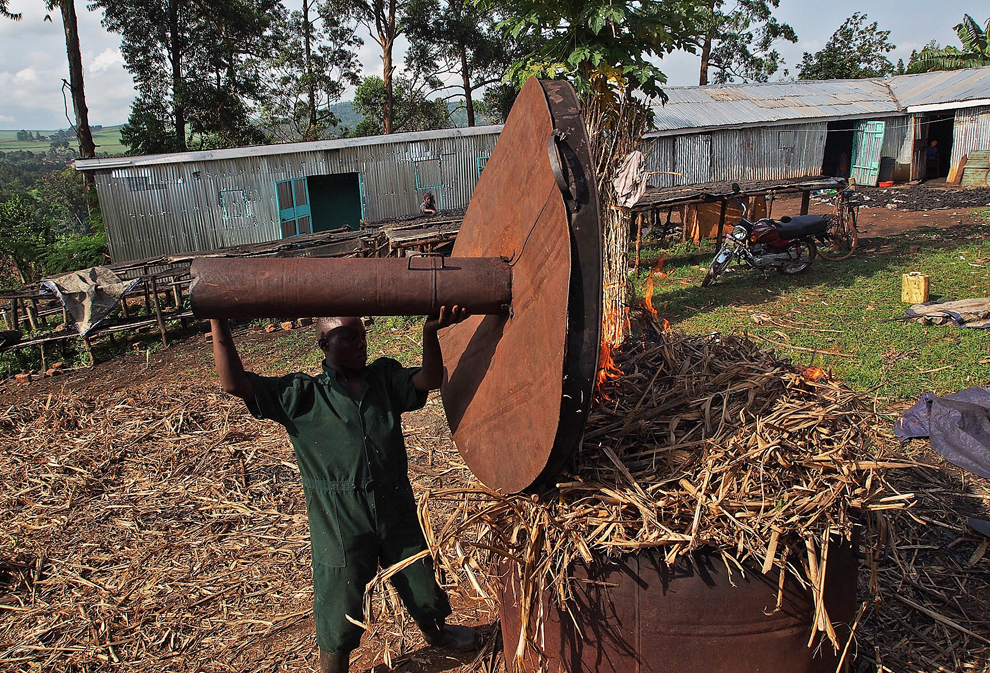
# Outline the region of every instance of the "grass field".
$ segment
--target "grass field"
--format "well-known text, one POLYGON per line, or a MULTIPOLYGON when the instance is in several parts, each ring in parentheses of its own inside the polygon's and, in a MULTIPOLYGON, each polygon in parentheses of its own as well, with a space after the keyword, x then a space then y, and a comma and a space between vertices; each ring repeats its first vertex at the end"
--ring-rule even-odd
POLYGON ((990 296, 990 226, 982 225, 942 230, 926 228, 895 236, 869 239, 851 259, 834 263, 818 258, 806 273, 792 278, 772 272, 766 277, 759 271, 734 266, 709 289, 699 286, 715 251, 711 246, 699 248, 689 243, 667 249, 647 248, 640 272, 633 281, 641 304, 649 271, 662 256, 667 277, 655 281, 654 307, 672 326, 688 333, 745 332, 800 364, 822 366, 856 390, 875 390, 880 397, 893 401, 913 400, 926 391, 943 394, 990 381, 990 332, 981 330, 895 321, 908 306, 901 302, 902 273, 917 271, 930 275, 931 301, 990 296), (922 252, 911 255, 909 246, 921 244, 922 252))
MULTIPOLYGON (((94 133, 94 141, 97 146, 97 153, 106 153, 112 155, 121 155, 129 149, 120 143, 120 125, 105 127, 94 133)), ((37 153, 47 152, 50 146, 49 141, 18 141, 16 137, 19 130, 0 130, 0 151, 29 151, 37 153)), ((50 136, 58 130, 39 130, 42 136, 50 136)), ((35 134, 35 129, 30 131, 35 134)), ((75 147, 74 143, 69 145, 75 147)))

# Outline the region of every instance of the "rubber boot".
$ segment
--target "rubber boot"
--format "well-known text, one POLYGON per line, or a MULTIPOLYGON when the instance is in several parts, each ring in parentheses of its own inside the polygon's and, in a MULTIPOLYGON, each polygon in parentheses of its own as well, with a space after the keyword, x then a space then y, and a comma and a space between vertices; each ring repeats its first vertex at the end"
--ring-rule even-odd
POLYGON ((348 673, 349 665, 349 655, 339 655, 327 652, 320 649, 320 673, 348 673))
POLYGON ((422 631, 425 639, 429 645, 457 651, 470 651, 477 647, 478 639, 477 632, 469 627, 454 625, 446 625, 443 621, 427 624, 416 622, 422 631))

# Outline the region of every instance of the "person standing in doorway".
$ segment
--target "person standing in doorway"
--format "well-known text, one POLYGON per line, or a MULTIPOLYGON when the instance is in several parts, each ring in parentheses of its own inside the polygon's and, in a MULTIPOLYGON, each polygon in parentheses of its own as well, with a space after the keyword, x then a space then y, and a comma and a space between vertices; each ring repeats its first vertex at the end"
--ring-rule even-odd
POLYGON ((937 179, 939 176, 940 160, 937 140, 930 140, 929 144, 925 151, 926 153, 926 164, 925 180, 933 179, 937 179))

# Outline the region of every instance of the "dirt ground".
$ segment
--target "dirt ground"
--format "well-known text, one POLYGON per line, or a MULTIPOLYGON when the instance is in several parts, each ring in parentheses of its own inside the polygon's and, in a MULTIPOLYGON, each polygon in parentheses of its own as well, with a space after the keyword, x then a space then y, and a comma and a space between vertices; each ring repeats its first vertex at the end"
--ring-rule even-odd
MULTIPOLYGON (((205 324, 202 336, 190 338, 147 356, 143 353, 130 353, 88 368, 70 370, 60 376, 23 384, 11 380, 0 382, 0 408, 12 408, 31 401, 64 394, 100 399, 126 389, 164 389, 179 379, 196 380, 207 387, 216 381, 205 324)), ((973 223, 972 206, 922 211, 864 207, 860 213, 861 246, 870 247, 868 239, 928 226, 946 228, 973 223)), ((247 646, 242 652, 249 660, 252 652, 266 652, 273 670, 304 670, 315 665, 315 646, 312 642, 313 618, 303 616, 293 622, 291 626, 247 646), (302 653, 281 662, 269 654, 284 649, 302 653)), ((399 670, 417 672, 456 670, 483 670, 492 664, 492 657, 456 656, 429 649, 423 645, 401 659, 399 670)), ((455 622, 475 625, 486 637, 489 649, 495 645, 497 614, 483 605, 454 596, 455 622)), ((280 334, 267 334, 260 330, 242 332, 236 336, 240 345, 254 348, 268 367, 277 370, 279 357, 275 343, 280 334)), ((404 424, 411 428, 429 428, 433 437, 449 443, 440 405, 431 403, 424 411, 408 415, 404 424)), ((419 488, 430 487, 439 478, 430 466, 427 454, 411 450, 411 462, 414 481, 419 488)), ((800 197, 778 198, 773 207, 774 217, 800 212, 800 197)), ((376 655, 367 643, 354 654, 352 670, 368 670, 376 655)), ((811 212, 831 213, 831 205, 813 198, 811 212)), ((884 195, 885 203, 891 203, 890 195, 884 195)))

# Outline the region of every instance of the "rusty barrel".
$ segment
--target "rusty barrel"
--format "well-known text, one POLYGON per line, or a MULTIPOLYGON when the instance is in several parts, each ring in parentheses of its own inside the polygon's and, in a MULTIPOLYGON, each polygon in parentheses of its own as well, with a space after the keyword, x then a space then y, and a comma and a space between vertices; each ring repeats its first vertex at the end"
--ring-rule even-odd
MULTIPOLYGON (((731 577, 718 553, 697 552, 692 559, 680 559, 670 567, 656 551, 648 550, 613 561, 601 560, 576 568, 576 594, 572 610, 578 625, 563 611, 547 606, 543 642, 551 673, 835 673, 839 657, 828 640, 820 647, 808 647, 815 615, 811 592, 790 575, 785 579, 781 607, 777 611, 779 569, 763 574, 758 566, 744 563, 745 577, 733 566, 731 577)), ((826 608, 843 646, 855 611, 857 562, 852 544, 830 544, 825 591, 826 608)), ((511 660, 519 639, 520 615, 515 580, 507 580, 502 588, 501 611, 506 658, 511 660)), ((536 670, 534 655, 528 656, 528 670, 536 670)))
POLYGON ((308 258, 196 258, 189 269, 192 279, 190 294, 193 311, 199 318, 245 318, 391 315, 435 315, 441 306, 462 306, 475 315, 506 314, 511 304, 511 266, 503 258, 445 258, 437 256, 420 256, 402 259, 308 258))

